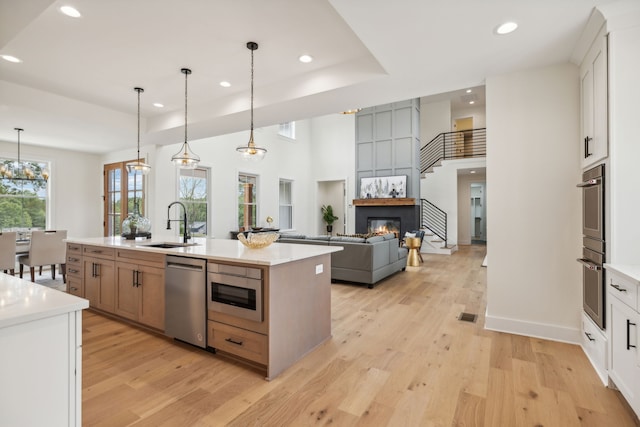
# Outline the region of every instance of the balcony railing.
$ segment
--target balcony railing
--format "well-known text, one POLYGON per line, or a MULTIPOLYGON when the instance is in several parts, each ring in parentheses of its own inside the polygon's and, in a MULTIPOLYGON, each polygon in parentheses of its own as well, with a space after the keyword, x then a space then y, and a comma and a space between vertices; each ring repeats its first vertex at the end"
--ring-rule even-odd
POLYGON ((486 128, 478 128, 478 129, 441 133, 420 149, 420 165, 421 173, 431 172, 433 168, 438 165, 440 161, 447 160, 480 157, 486 157, 486 128))

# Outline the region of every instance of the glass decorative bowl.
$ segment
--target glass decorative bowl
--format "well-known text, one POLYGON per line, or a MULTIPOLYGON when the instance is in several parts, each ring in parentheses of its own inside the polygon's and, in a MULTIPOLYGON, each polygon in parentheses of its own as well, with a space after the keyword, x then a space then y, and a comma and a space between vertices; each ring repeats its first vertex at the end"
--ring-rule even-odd
POLYGON ((269 232, 265 233, 249 233, 246 237, 242 232, 237 235, 238 240, 245 246, 249 248, 256 249, 263 248, 268 246, 279 238, 279 233, 272 233, 269 232))

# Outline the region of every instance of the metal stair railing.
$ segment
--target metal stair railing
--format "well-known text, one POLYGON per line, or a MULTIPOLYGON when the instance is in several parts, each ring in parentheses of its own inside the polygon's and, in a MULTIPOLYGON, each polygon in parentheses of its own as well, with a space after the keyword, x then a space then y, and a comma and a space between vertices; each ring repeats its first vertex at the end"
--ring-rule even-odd
POLYGON ((441 133, 420 149, 420 170, 422 175, 435 166, 442 160, 446 160, 479 157, 486 157, 486 128, 479 128, 477 129, 441 133))
POLYGON ((443 247, 447 247, 447 213, 430 202, 425 199, 421 199, 421 209, 420 213, 421 217, 421 227, 428 229, 445 242, 443 247))

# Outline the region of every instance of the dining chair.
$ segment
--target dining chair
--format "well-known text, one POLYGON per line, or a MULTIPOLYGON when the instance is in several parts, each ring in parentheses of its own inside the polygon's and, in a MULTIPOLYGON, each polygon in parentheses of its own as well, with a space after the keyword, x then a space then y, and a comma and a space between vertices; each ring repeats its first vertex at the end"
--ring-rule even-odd
POLYGON ((51 265, 51 278, 55 280, 55 268, 56 264, 60 264, 60 268, 64 283, 66 283, 66 245, 65 240, 67 236, 67 230, 35 230, 31 232, 30 246, 28 254, 18 255, 19 271, 19 275, 22 279, 24 265, 30 267, 31 282, 35 282, 35 266, 51 265))
POLYGON ((16 253, 16 232, 0 232, 0 270, 6 273, 9 271, 11 275, 15 275, 16 253))

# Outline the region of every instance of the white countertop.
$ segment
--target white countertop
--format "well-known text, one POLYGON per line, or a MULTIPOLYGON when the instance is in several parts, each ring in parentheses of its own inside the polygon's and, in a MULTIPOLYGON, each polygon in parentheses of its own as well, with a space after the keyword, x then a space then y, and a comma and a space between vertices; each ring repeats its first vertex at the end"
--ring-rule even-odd
POLYGON ((89 308, 89 301, 57 290, 48 288, 14 276, 0 273, 0 328, 11 326, 78 310, 89 308))
POLYGON ((217 261, 228 261, 270 266, 287 263, 343 250, 342 246, 307 245, 303 244, 283 243, 276 242, 265 248, 259 249, 252 249, 245 247, 239 240, 223 239, 197 238, 189 241, 198 244, 194 246, 174 248, 153 248, 146 246, 151 243, 170 242, 180 242, 179 239, 126 240, 119 237, 77 238, 68 238, 67 242, 118 248, 123 248, 160 253, 206 259, 217 261))
POLYGON ((605 269, 613 270, 619 273, 627 276, 633 280, 640 281, 640 265, 620 264, 611 264, 605 263, 604 265, 605 269))

